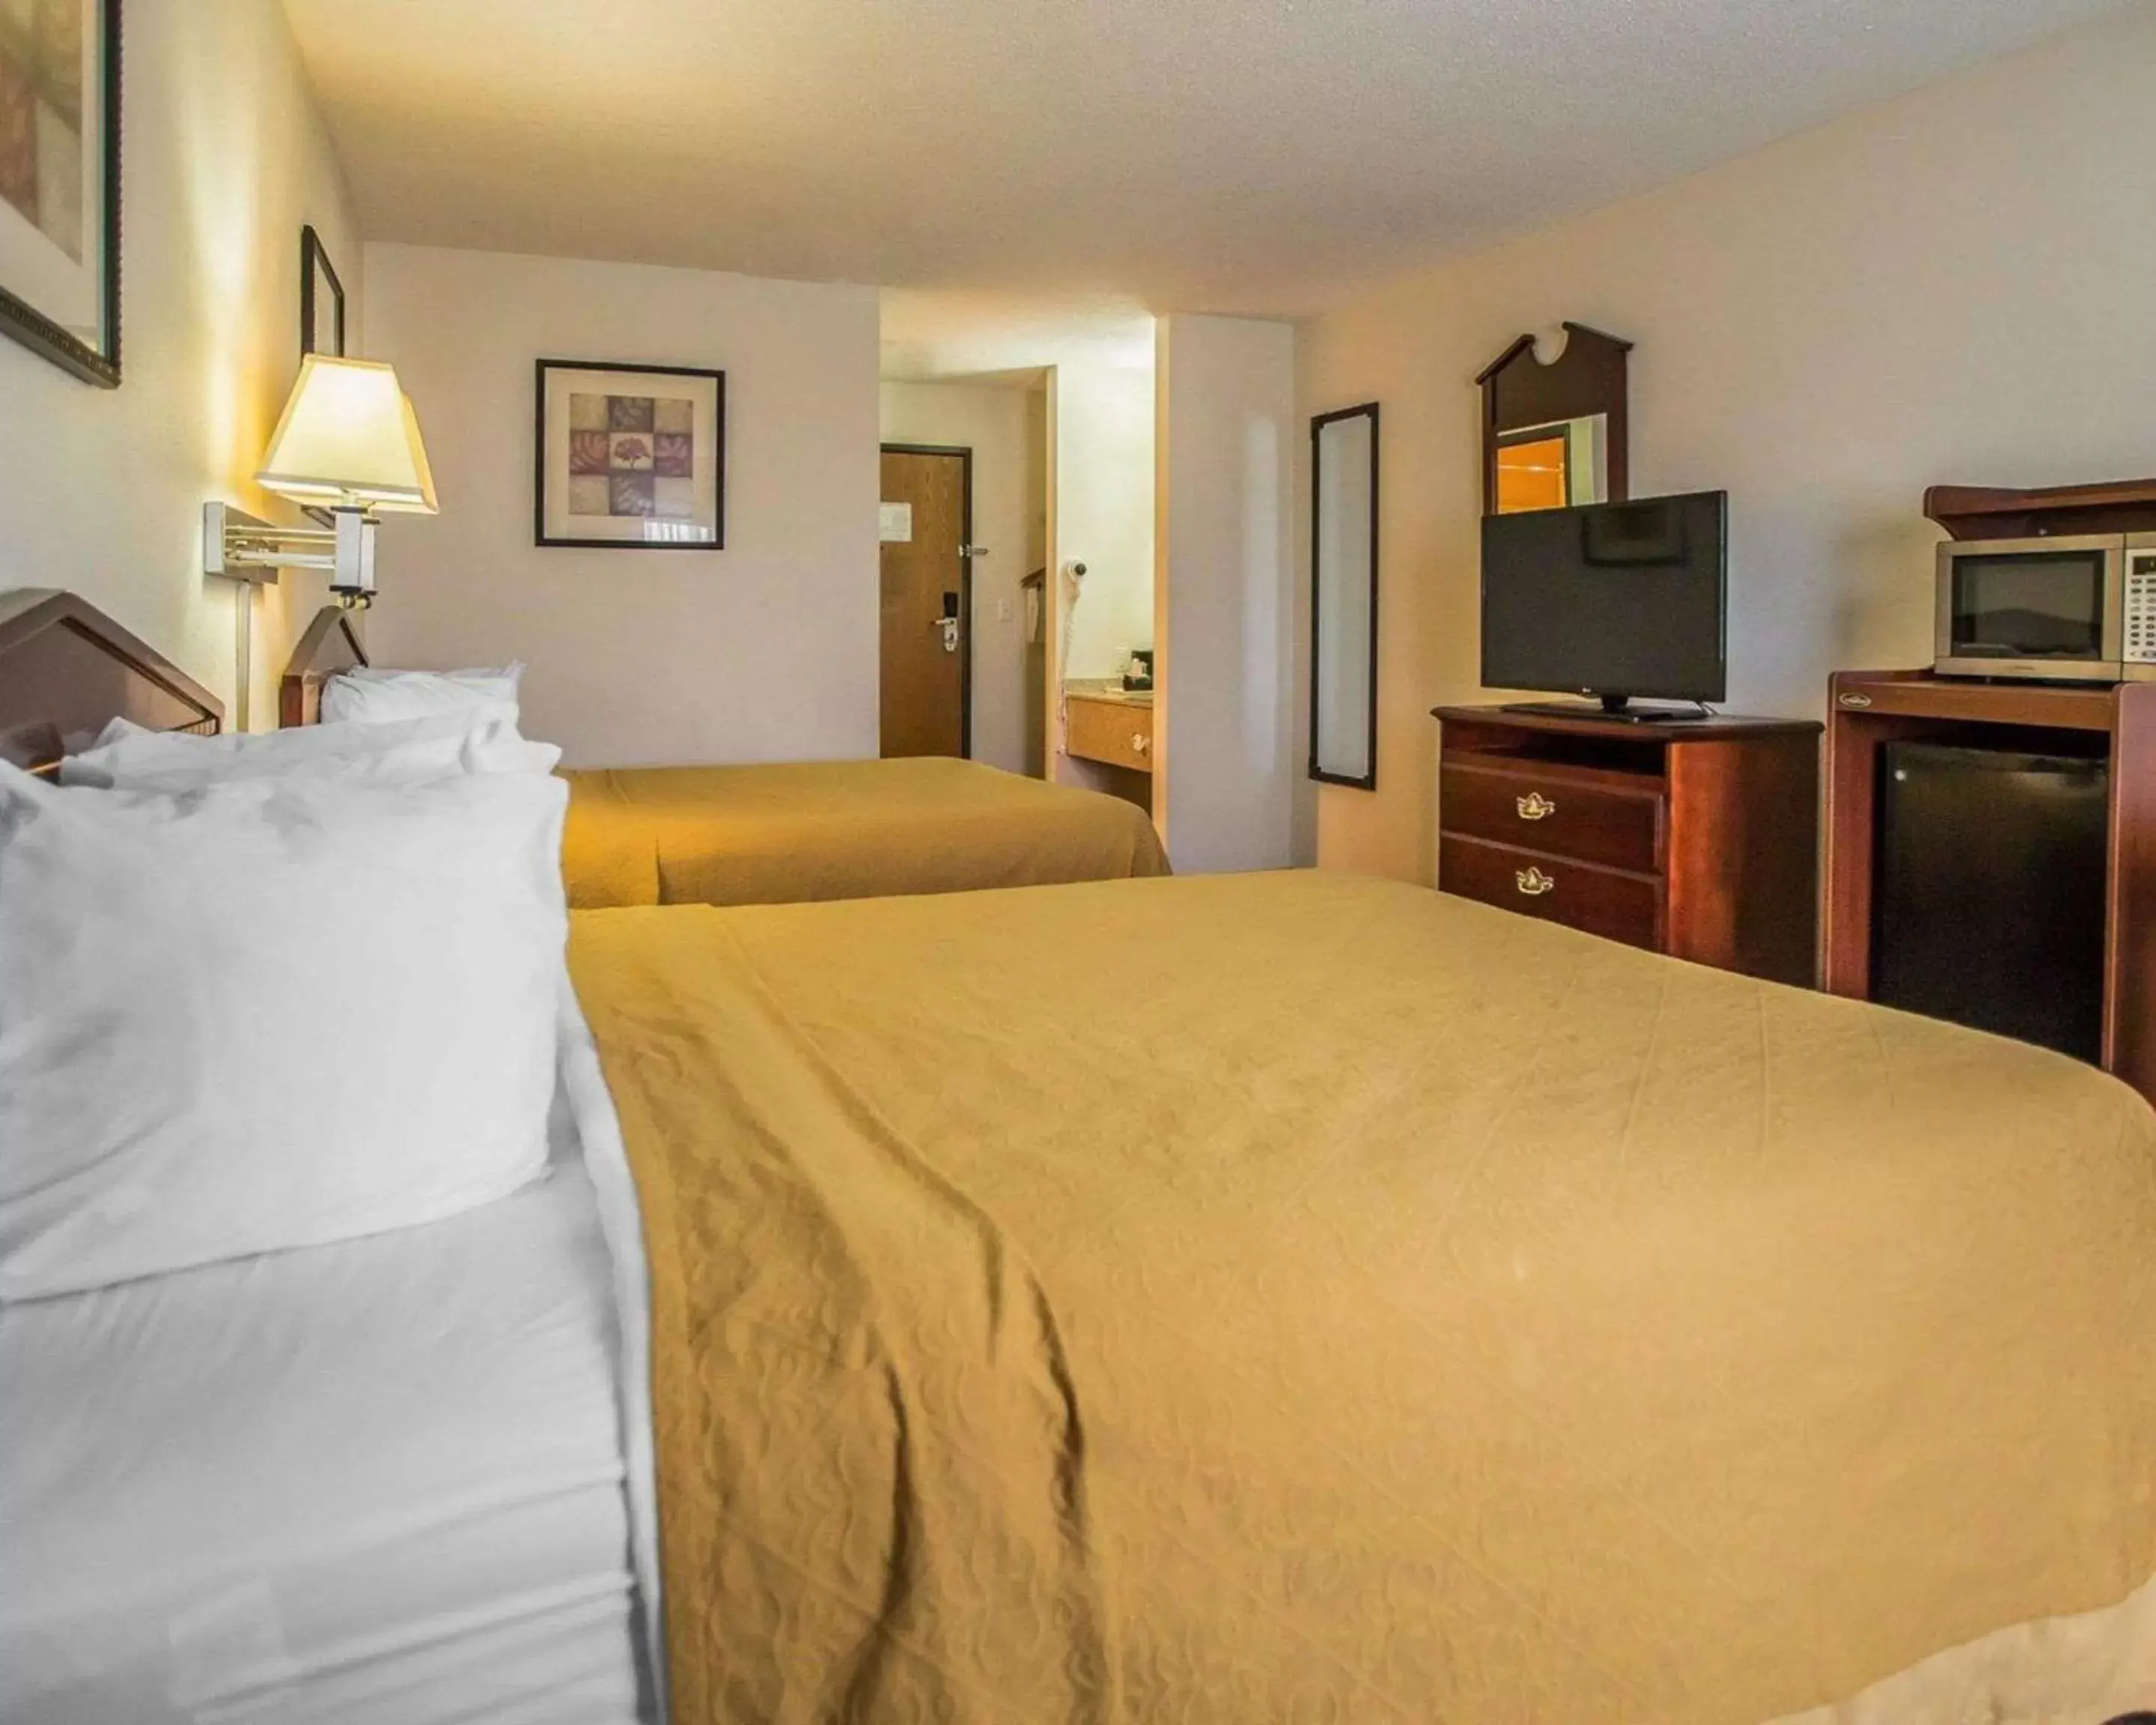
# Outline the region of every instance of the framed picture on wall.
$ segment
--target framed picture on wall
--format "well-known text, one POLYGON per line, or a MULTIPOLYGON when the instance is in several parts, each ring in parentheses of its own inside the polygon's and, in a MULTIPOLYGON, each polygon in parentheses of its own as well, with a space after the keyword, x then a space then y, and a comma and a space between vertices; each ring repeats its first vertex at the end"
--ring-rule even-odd
MULTIPOLYGON (((302 227, 300 266, 300 355, 319 354, 340 358, 346 357, 346 300, 343 286, 316 228, 309 223, 302 227)), ((304 506, 300 512, 318 526, 330 527, 335 519, 331 510, 304 506)))
POLYGON ((115 388, 120 383, 121 0, 0 0, 0 331, 89 383, 115 388))
POLYGON ((716 549, 724 544, 726 397, 724 372, 695 368, 542 359, 536 365, 536 542, 540 546, 649 549, 716 549))
POLYGON ((318 353, 334 357, 346 357, 346 300, 342 285, 316 228, 311 224, 303 227, 301 238, 300 349, 302 356, 318 353))

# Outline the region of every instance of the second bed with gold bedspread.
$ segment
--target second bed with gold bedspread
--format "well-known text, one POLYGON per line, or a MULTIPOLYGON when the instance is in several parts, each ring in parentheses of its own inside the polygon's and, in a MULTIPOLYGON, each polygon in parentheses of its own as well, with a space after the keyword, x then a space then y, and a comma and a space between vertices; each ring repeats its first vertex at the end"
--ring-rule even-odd
POLYGON ((1148 816, 1134 805, 1096 792, 1045 783, 959 759, 920 759, 572 771, 563 865, 572 905, 582 908, 694 903, 716 905, 791 902, 1106 880, 1166 874, 1167 859, 1148 816))
POLYGON ((1869 1694, 1841 1722, 2097 1721, 2156 1697, 2147 1622, 2156 1599, 2156 1117, 2126 1088, 2064 1058, 1864 1005, 1676 963, 1412 888, 1306 873, 744 910, 619 911, 577 918, 570 955, 638 1176, 650 1266, 664 1599, 676 1720, 1222 1725, 1281 1720, 1754 1725, 1869 1694))

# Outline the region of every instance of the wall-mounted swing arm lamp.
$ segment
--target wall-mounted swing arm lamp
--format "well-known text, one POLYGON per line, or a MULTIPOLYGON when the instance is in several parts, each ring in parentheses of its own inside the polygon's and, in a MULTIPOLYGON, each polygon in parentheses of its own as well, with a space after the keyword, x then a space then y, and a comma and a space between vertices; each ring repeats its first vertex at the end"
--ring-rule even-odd
POLYGON ((306 357, 255 480, 266 491, 331 512, 330 526, 286 527, 270 524, 221 502, 204 505, 204 572, 250 583, 274 582, 280 567, 311 568, 329 572, 332 593, 347 607, 369 604, 375 589, 375 535, 379 511, 435 514, 438 507, 431 473, 415 414, 393 367, 386 364, 311 355, 306 357))

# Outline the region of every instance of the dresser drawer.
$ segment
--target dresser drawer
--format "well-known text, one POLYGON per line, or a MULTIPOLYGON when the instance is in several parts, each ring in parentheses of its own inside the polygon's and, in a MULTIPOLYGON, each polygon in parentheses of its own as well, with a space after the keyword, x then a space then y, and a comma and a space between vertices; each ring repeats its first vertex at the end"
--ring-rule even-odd
POLYGON ((1150 706, 1073 697, 1068 698, 1065 751, 1068 755, 1147 773, 1152 771, 1152 711, 1150 706))
POLYGON ((1440 890, 1650 950, 1662 949, 1663 882, 1445 833, 1440 837, 1440 890))
POLYGON ((1440 763, 1440 826, 1444 831, 1496 843, 1524 846, 1552 855, 1648 874, 1661 869, 1664 803, 1658 780, 1637 789, 1607 782, 1621 775, 1524 765, 1516 768, 1448 759, 1440 763))

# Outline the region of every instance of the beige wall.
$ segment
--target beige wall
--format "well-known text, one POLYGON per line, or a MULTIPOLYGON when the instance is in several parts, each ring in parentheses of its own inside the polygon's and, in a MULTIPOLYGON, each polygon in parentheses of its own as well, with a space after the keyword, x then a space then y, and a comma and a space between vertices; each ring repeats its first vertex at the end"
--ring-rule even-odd
MULTIPOLYGON (((353 351, 364 352, 360 243, 348 198, 276 0, 222 0, 218 5, 145 4, 130 8, 126 19, 123 208, 123 387, 110 393, 82 384, 11 341, 0 340, 0 588, 49 586, 76 589, 231 702, 235 665, 233 586, 201 574, 200 510, 207 499, 224 498, 278 519, 291 518, 250 483, 298 364, 300 229, 310 222, 320 230, 346 284, 353 351)), ((321 579, 288 572, 257 607, 254 724, 275 723, 273 683, 295 634, 326 597, 321 579)))
POLYGON ((1477 398, 1471 378, 1515 335, 1572 318, 1634 338, 1630 463, 1634 495, 1726 487, 1732 511, 1730 707, 1817 716, 1831 668, 1922 664, 1930 657, 1931 528, 1920 514, 1922 490, 1935 481, 2039 485, 2156 474, 2156 7, 1991 64, 1658 192, 1391 288, 1306 326, 1300 365, 1306 413, 1378 398, 1383 403, 1380 790, 1322 789, 1319 850, 1323 864, 1426 880, 1433 874, 1435 703, 1477 698, 1477 398))
POLYGON ((1161 318, 1158 328, 1157 678, 1155 810, 1176 870, 1184 873, 1287 867, 1293 860, 1293 803, 1302 776, 1294 708, 1296 556, 1291 545, 1296 442, 1294 329, 1283 322, 1179 315, 1161 318))
POLYGON ((1056 367, 1050 395, 1055 485, 1053 557, 1059 567, 1075 559, 1088 566, 1081 595, 1072 615, 1066 675, 1074 680, 1121 675, 1131 649, 1152 645, 1154 552, 1154 373, 1152 367, 1065 363, 1056 367))
POLYGON ((973 758, 1014 772, 1024 770, 1023 609, 1019 583, 1034 565, 1027 562, 1027 524, 1033 495, 1043 492, 1043 480, 1032 469, 1026 419, 1029 398, 1024 388, 886 382, 881 387, 881 427, 883 440, 972 449, 973 539, 989 553, 974 562, 972 619, 972 738, 973 758))
POLYGON ((1024 412, 1029 489, 1026 501, 1025 534, 1025 573, 1044 569, 1047 562, 1049 500, 1047 421, 1047 393, 1045 384, 1028 391, 1024 412))
POLYGON ((386 521, 371 643, 379 662, 426 667, 526 660, 526 731, 562 745, 571 764, 629 764, 873 757, 878 751, 877 490, 879 310, 874 290, 682 270, 382 244, 367 248, 374 351, 398 365, 420 417, 442 501, 440 516, 386 521), (718 551, 648 552, 536 547, 533 542, 534 362, 540 357, 703 366, 727 372, 726 547, 718 551))

